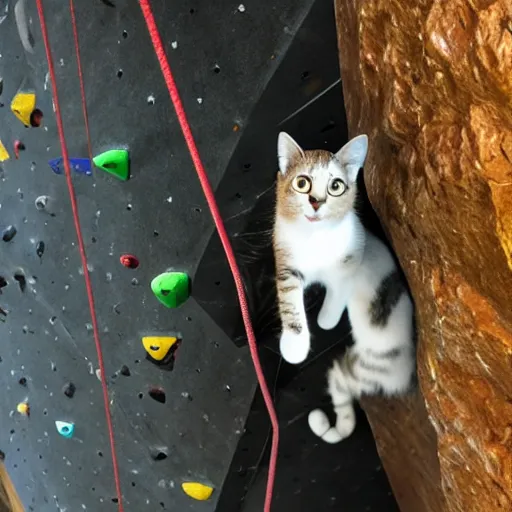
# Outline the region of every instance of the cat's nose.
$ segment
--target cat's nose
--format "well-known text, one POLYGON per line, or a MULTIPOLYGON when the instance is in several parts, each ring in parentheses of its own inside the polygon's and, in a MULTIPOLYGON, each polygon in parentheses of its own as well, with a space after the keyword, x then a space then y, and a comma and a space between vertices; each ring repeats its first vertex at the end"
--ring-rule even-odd
POLYGON ((317 211, 323 203, 325 201, 321 201, 319 200, 315 197, 311 195, 309 197, 309 201, 314 210, 317 211))

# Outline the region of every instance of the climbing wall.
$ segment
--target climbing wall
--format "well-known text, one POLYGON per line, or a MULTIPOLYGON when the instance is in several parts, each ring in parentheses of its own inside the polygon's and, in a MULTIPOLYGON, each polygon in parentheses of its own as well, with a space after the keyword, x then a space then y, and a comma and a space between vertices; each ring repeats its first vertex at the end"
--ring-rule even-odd
MULTIPOLYGON (((44 0, 64 123, 99 322, 125 509, 134 511, 181 510, 214 510, 254 396, 255 380, 247 348, 232 327, 240 324, 233 288, 223 256, 214 250, 212 223, 162 79, 138 4, 135 0, 80 0, 75 2, 93 150, 96 166, 89 160, 68 4, 59 0, 44 0), (187 495, 183 483, 199 483, 214 490, 205 504, 187 495), (174 294, 168 273, 187 278, 177 283, 179 294, 174 294), (129 179, 125 180, 125 164, 129 163, 129 179), (104 154, 115 149, 128 153, 104 154)), ((47 65, 34 1, 0 0, 0 326, 0 379, 2 386, 0 444, 7 468, 28 511, 116 510, 117 502, 99 372, 84 281, 61 158, 47 65)), ((282 1, 278 7, 252 2, 199 1, 155 2, 153 7, 203 160, 214 186, 221 181, 253 109, 282 60, 313 1, 282 1)), ((234 218, 253 208, 257 192, 245 195, 250 164, 240 162, 236 193, 220 200, 234 218)), ((270 182, 273 170, 269 168, 259 185, 270 182)), ((299 107, 304 97, 289 99, 299 107)))

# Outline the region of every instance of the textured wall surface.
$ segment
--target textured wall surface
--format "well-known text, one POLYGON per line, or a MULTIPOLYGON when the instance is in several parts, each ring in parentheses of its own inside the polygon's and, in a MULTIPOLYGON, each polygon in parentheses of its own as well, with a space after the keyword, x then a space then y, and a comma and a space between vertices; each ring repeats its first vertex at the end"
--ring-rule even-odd
POLYGON ((370 413, 376 436, 391 429, 395 436, 384 436, 379 446, 396 492, 409 484, 424 490, 417 504, 403 498, 401 505, 404 511, 433 510, 484 512, 512 509, 512 381, 510 373, 512 348, 512 130, 512 3, 508 0, 337 0, 337 18, 345 102, 351 135, 364 132, 370 135, 370 152, 364 174, 370 198, 381 219, 408 278, 416 302, 420 339, 418 359, 420 383, 431 423, 437 434, 442 489, 447 501, 443 507, 435 481, 436 461, 431 457, 434 443, 419 442, 428 438, 428 423, 409 401, 396 402, 394 411, 390 406, 371 404, 370 413), (417 435, 417 445, 399 471, 391 452, 409 445, 417 435), (427 456, 422 477, 415 469, 415 458, 427 456))

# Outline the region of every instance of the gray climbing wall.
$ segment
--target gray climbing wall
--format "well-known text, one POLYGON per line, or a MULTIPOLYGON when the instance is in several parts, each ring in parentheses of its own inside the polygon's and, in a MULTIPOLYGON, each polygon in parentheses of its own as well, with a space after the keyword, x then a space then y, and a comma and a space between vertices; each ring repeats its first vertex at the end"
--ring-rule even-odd
MULTIPOLYGON (((106 367, 125 507, 127 511, 188 510, 214 510, 253 397, 255 381, 247 347, 238 348, 228 327, 240 324, 233 289, 223 258, 209 252, 212 223, 161 76, 136 0, 77 0, 76 5, 94 155, 115 147, 129 149, 132 177, 125 183, 96 168, 91 176, 73 173, 95 296, 106 367), (190 274, 193 295, 180 309, 166 309, 149 289, 152 278, 170 268, 190 274), (178 335, 182 338, 173 372, 165 371, 148 361, 140 339, 146 335, 178 335), (195 502, 180 489, 183 481, 199 481, 216 489, 208 503, 195 502), (137 269, 124 268, 118 259, 129 252, 141 261, 137 269), (152 399, 148 392, 154 387, 165 391, 165 403, 152 399), (207 305, 226 304, 219 313, 207 305), (196 281, 198 266, 208 270, 196 281)), ((3 85, 0 97, 0 139, 11 157, 0 164, 0 230, 13 226, 17 233, 0 244, 0 378, 4 392, 1 397, 0 449, 5 453, 5 464, 28 510, 69 512, 116 510, 115 490, 96 354, 65 177, 54 173, 47 162, 60 156, 46 61, 34 2, 26 1, 24 16, 14 17, 17 3, 23 16, 23 0, 0 0, 0 75, 3 85), (33 90, 43 118, 41 126, 26 128, 9 108, 16 93, 33 90), (70 440, 58 434, 54 421, 72 422, 76 428, 70 440), (30 416, 19 414, 17 404, 28 402, 30 416), (64 387, 71 382, 76 389, 72 399, 64 394, 64 387), (15 158, 14 141, 24 147, 15 158), (47 196, 47 203, 35 205, 39 196, 47 196)), ((219 184, 252 111, 287 50, 312 2, 287 0, 276 5, 257 2, 195 1, 165 2, 154 0, 154 9, 193 130, 213 185, 219 184)), ((72 158, 88 157, 68 6, 61 0, 44 0, 69 150, 72 158)), ((241 163, 237 193, 222 202, 234 216, 251 209, 257 195, 244 196, 248 171, 241 163)))

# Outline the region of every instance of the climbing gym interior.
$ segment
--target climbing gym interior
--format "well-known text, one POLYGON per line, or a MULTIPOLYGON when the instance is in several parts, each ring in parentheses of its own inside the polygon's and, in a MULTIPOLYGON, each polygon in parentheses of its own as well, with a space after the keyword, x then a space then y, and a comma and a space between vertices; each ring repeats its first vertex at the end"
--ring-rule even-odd
MULTIPOLYGON (((334 0, 269 1, 183 0, 0 0, 0 383, 0 512, 206 511, 485 512, 512 510, 511 431, 512 263, 512 5, 509 0, 334 0), (335 331, 323 331, 312 322, 313 344, 306 362, 290 366, 281 357, 272 241, 279 132, 290 133, 304 148, 337 151, 351 136, 368 134, 369 154, 359 178, 358 211, 365 225, 389 245, 405 274, 416 309, 417 383, 404 397, 364 397, 357 406, 357 429, 346 441, 326 444, 308 429, 308 411, 330 405, 325 374, 333 358, 351 344, 351 328, 346 314, 335 331)), ((315 319, 326 291, 315 284, 306 293, 307 314, 315 319)))

